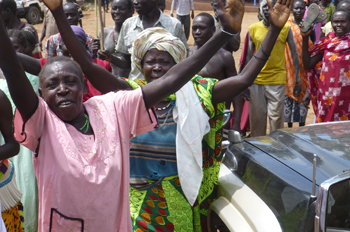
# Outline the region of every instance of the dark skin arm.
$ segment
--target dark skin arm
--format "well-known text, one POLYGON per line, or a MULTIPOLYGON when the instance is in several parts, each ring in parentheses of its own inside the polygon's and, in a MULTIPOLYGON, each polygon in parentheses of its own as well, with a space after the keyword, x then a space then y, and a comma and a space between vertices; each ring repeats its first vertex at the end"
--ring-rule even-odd
POLYGON ((318 63, 322 60, 324 52, 323 54, 323 52, 312 57, 310 55, 308 45, 308 39, 310 35, 312 32, 313 26, 311 26, 309 30, 305 33, 301 32, 302 38, 303 36, 302 51, 302 58, 305 70, 309 70, 311 69, 318 63))
MULTIPOLYGON (((231 101, 232 101, 234 109, 234 123, 232 127, 233 130, 240 131, 240 127, 242 110, 243 105, 242 101, 242 97, 240 93, 231 100, 226 102, 230 104, 231 106, 231 101)), ((237 75, 237 72, 235 66, 235 62, 231 54, 227 53, 224 54, 225 66, 225 73, 227 77, 232 77, 237 75)))
POLYGON ((239 49, 240 45, 240 31, 238 34, 234 36, 224 45, 224 49, 231 52, 235 52, 239 49))
POLYGON ((11 104, 6 95, 0 90, 0 113, 1 111, 0 118, 0 131, 5 141, 5 145, 0 145, 0 160, 4 160, 14 156, 18 154, 19 150, 19 145, 15 139, 14 139, 12 127, 12 123, 13 119, 12 110, 11 104))
MULTIPOLYGON (((209 42, 204 45, 200 50, 190 57, 171 68, 163 77, 152 82, 143 87, 143 92, 146 100, 146 104, 148 108, 156 104, 170 94, 175 92, 185 84, 197 73, 201 70, 210 59, 220 48, 224 44, 232 37, 221 31, 211 38, 209 42)), ((266 62, 255 59, 248 64, 251 66, 244 70, 241 74, 234 78, 229 78, 220 82, 214 87, 213 98, 213 103, 223 102, 234 97, 244 88, 251 84, 266 62), (232 93, 226 93, 222 91, 227 91, 232 93)), ((271 11, 270 15, 272 23, 263 45, 266 52, 271 52, 277 37, 281 29, 286 22, 289 16, 291 4, 289 0, 287 2, 279 0, 273 11, 272 5, 269 1, 271 11)), ((244 10, 244 2, 237 0, 229 0, 230 4, 227 4, 224 9, 222 2, 220 2, 219 16, 223 29, 228 32, 235 34, 240 31, 244 10)), ((49 7, 53 14, 57 23, 59 29, 64 40, 76 41, 75 45, 80 49, 79 54, 72 54, 76 61, 82 66, 84 65, 84 59, 87 55, 82 55, 83 51, 83 47, 79 44, 78 39, 74 38, 73 33, 64 15, 61 0, 44 0, 45 4, 49 7)), ((106 76, 111 80, 105 81, 110 84, 114 81, 120 81, 111 74, 99 67, 95 68, 101 70, 95 73, 101 76, 106 76)), ((259 50, 257 54, 261 57, 266 58, 263 53, 259 50)), ((116 88, 111 85, 111 90, 123 89, 125 88, 116 88)), ((124 85, 120 82, 120 86, 124 87, 126 83, 124 85)), ((84 73, 89 75, 92 73, 84 73)))
MULTIPOLYGON (((235 77, 231 77, 219 82, 214 86, 213 91, 213 98, 212 100, 214 104, 222 102, 235 96, 242 92, 246 88, 252 84, 257 76, 265 65, 266 61, 253 57, 248 63, 246 67, 242 71, 242 72, 235 77)), ((270 17, 271 25, 262 44, 264 51, 268 54, 270 54, 274 46, 276 40, 281 30, 288 19, 293 1, 285 1, 278 0, 274 7, 272 5, 270 1, 268 0, 269 9, 270 13, 270 17)), ((256 52, 256 56, 264 59, 268 59, 260 49, 256 52)))
POLYGON ((38 75, 41 70, 40 60, 21 53, 17 53, 18 60, 19 60, 22 65, 22 66, 24 70, 25 71, 33 75, 39 76, 38 75))
MULTIPOLYGON (((197 54, 183 62, 175 66, 166 74, 161 78, 143 87, 143 91, 146 99, 147 99, 147 106, 151 107, 170 94, 175 92, 179 89, 195 75, 208 61, 218 50, 218 49, 232 37, 222 32, 216 35, 213 42, 206 45, 197 54)), ((102 92, 106 92, 124 89, 130 89, 130 86, 123 80, 117 79, 111 74, 99 66, 92 63, 90 59, 86 53, 71 29, 67 21, 62 8, 62 2, 59 0, 45 0, 44 2, 52 12, 62 37, 64 41, 67 41, 66 45, 74 59, 79 63, 86 76, 96 88, 102 92), (99 77, 103 77, 105 81, 100 81, 99 77)), ((244 3, 239 0, 233 0, 235 8, 231 7, 227 7, 227 12, 221 5, 222 26, 230 33, 237 33, 240 29, 244 11, 244 3)))
MULTIPOLYGON (((8 86, 12 99, 20 113, 24 121, 29 118, 36 108, 38 99, 36 94, 33 89, 31 84, 25 74, 22 66, 17 57, 17 55, 7 34, 2 18, 0 16, 0 67, 2 70, 6 79, 8 86)), ((0 1, 0 11, 1 9, 2 1, 0 1)))
POLYGON ((53 1, 45 1, 50 10, 54 9, 52 12, 57 24, 60 33, 66 46, 74 59, 74 60, 78 62, 81 67, 83 72, 88 79, 94 87, 102 93, 107 93, 113 91, 132 88, 124 80, 116 78, 110 73, 106 70, 93 62, 87 53, 85 49, 81 44, 69 25, 63 10, 61 1, 57 0, 53 1), (101 81, 101 77, 103 77, 103 81, 101 81))

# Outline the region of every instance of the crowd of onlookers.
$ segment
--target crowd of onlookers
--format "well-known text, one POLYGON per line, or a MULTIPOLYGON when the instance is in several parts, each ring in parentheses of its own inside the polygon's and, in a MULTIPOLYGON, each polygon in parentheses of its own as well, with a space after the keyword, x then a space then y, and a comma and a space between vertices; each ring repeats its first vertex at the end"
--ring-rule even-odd
MULTIPOLYGON (((228 5, 235 3, 236 8, 229 15, 223 8, 220 0, 212 0, 214 16, 204 12, 194 16, 194 0, 173 0, 170 15, 164 14, 165 0, 115 0, 109 4, 114 25, 103 29, 104 47, 100 48, 100 40, 85 33, 82 27, 83 12, 75 0, 68 0, 61 6, 45 0, 47 7, 44 13, 43 29, 40 38, 32 25, 19 20, 16 14, 17 9, 15 0, 2 0, 0 4, 1 19, 0 40, 0 133, 0 201, 3 222, 0 226, 0 231, 85 231, 108 231, 114 227, 118 231, 207 231, 206 217, 209 206, 216 198, 218 176, 221 159, 222 122, 224 109, 234 107, 234 116, 229 127, 244 134, 250 131, 250 136, 266 135, 268 118, 271 132, 284 127, 284 122, 291 128, 295 122, 304 127, 311 101, 315 116, 315 123, 346 120, 350 117, 350 17, 350 0, 333 3, 328 0, 293 0, 290 19, 281 25, 276 18, 284 20, 283 16, 271 11, 269 0, 260 0, 258 22, 251 25, 244 39, 238 72, 232 54, 239 49, 241 41, 241 22, 245 5, 237 0, 228 0, 228 5), (313 24, 307 32, 301 32, 305 18, 314 13, 309 6, 314 3, 328 15, 324 21, 313 24), (187 43, 191 30, 195 45, 190 48, 187 43)), ((270 0, 274 6, 283 7, 287 4, 270 0)), ((109 1, 103 1, 104 9, 108 11, 109 1)))

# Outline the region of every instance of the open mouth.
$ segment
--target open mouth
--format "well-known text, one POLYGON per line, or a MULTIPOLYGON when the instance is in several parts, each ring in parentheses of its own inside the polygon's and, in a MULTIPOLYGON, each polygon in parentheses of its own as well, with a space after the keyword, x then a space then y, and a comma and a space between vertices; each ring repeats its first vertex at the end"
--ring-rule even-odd
POLYGON ((335 32, 338 33, 342 33, 344 31, 340 28, 336 28, 335 32))
POLYGON ((58 106, 61 107, 65 107, 70 105, 73 103, 69 100, 66 100, 59 102, 58 106))
POLYGON ((113 15, 113 18, 116 20, 118 20, 122 17, 119 15, 113 15))

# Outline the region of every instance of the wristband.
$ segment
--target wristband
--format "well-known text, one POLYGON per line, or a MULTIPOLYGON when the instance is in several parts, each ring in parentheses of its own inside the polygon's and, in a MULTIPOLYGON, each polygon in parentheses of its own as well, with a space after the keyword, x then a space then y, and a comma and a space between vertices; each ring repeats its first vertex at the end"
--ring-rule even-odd
POLYGON ((262 51, 265 56, 270 57, 270 55, 267 55, 265 51, 264 51, 261 43, 260 47, 262 51))
POLYGON ((230 33, 226 31, 221 27, 220 30, 225 33, 231 36, 234 36, 238 34, 239 32, 235 34, 230 33))
POLYGON ((262 60, 263 61, 267 61, 269 59, 267 58, 265 59, 260 57, 255 54, 253 56, 258 59, 262 60))

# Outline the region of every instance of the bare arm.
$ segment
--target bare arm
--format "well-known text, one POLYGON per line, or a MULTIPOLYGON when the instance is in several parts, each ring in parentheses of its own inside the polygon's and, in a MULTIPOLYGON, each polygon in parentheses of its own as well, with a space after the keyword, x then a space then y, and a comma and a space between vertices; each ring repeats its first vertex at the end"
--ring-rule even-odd
POLYGON ((45 2, 51 10, 50 3, 57 4, 52 12, 57 24, 58 28, 65 43, 65 44, 73 57, 80 65, 84 74, 89 80, 94 87, 102 93, 107 93, 113 91, 124 89, 130 89, 131 87, 123 80, 115 77, 110 73, 106 70, 92 61, 85 49, 79 41, 69 25, 64 13, 62 6, 62 1, 51 1, 47 0, 43 2, 45 2), (103 81, 100 79, 103 78, 103 81))
MULTIPOLYGON (((233 129, 237 131, 240 131, 240 127, 242 110, 243 106, 242 97, 241 93, 240 93, 232 99, 232 101, 234 109, 234 122, 232 128, 233 129)), ((231 53, 225 53, 225 60, 228 62, 225 62, 225 71, 226 77, 232 77, 237 76, 237 70, 236 72, 235 62, 231 53)), ((231 104, 231 100, 227 102, 230 102, 231 104)))
POLYGON ((5 145, 0 145, 0 160, 8 159, 9 158, 14 156, 18 154, 19 150, 19 145, 15 139, 14 139, 12 127, 12 123, 13 119, 12 110, 11 104, 6 95, 0 90, 0 113, 1 111, 0 118, 0 131, 5 141, 5 145))
POLYGON ((21 63, 24 70, 25 71, 33 75, 39 76, 38 75, 41 70, 40 60, 21 53, 17 53, 17 56, 20 62, 21 63))
MULTIPOLYGON (((24 121, 28 119, 35 110, 37 105, 37 96, 33 89, 31 84, 24 72, 23 68, 18 59, 17 55, 9 38, 6 31, 2 18, 0 16, 0 67, 2 70, 6 79, 8 86, 12 99, 21 115, 24 121)), ((2 5, 2 1, 0 1, 0 5, 2 5)))
POLYGON ((298 54, 297 50, 293 36, 293 31, 292 33, 291 27, 288 32, 287 38, 287 42, 289 46, 292 58, 294 70, 295 70, 295 75, 296 73, 295 80, 296 82, 294 87, 293 94, 296 98, 297 97, 299 96, 301 92, 300 79, 300 63, 298 54))
MULTIPOLYGON (((175 92, 185 84, 206 65, 210 58, 232 37, 221 31, 219 31, 195 53, 183 61, 171 68, 163 77, 152 82, 144 86, 143 89, 147 106, 149 107, 154 105, 166 97, 171 93, 175 92)), ((219 6, 218 13, 222 26, 224 30, 235 34, 241 30, 241 24, 244 12, 244 1, 238 0, 229 0, 229 4, 226 5, 225 10, 221 0, 219 6)))
MULTIPOLYGON (((252 84, 259 73, 266 63, 268 57, 261 51, 260 47, 254 56, 254 58, 250 60, 246 67, 242 71, 242 72, 235 77, 231 77, 222 81, 218 82, 214 87, 213 92, 213 98, 212 100, 213 104, 223 102, 237 95, 241 92, 246 88, 252 84)), ((289 17, 290 11, 293 1, 286 1, 278 0, 274 7, 272 5, 270 1, 268 0, 270 15, 271 24, 263 42, 262 47, 266 54, 270 54, 275 44, 277 38, 281 30, 289 17)))
POLYGON ((231 52, 235 52, 239 49, 240 45, 240 31, 238 34, 234 36, 225 44, 224 48, 229 51, 231 52))
POLYGON ((310 34, 311 34, 313 27, 312 28, 311 26, 309 31, 305 33, 301 32, 302 38, 303 36, 302 51, 302 57, 304 68, 305 70, 309 70, 313 68, 317 63, 321 61, 323 57, 323 53, 318 54, 315 56, 311 57, 309 52, 308 43, 309 43, 308 40, 310 34))

